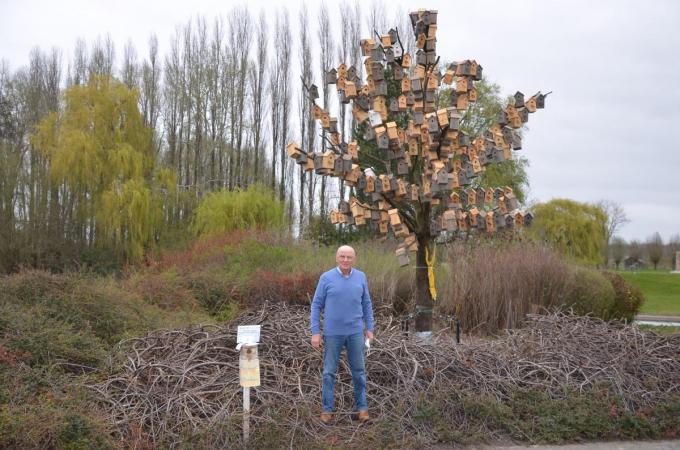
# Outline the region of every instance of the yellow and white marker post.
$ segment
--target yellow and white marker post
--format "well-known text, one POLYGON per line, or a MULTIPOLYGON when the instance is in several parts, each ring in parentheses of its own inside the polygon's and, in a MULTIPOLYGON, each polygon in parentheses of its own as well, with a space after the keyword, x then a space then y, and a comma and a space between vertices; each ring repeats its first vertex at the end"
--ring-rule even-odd
POLYGON ((250 325, 248 326, 239 326, 237 333, 237 348, 240 352, 239 359, 239 372, 240 384, 243 389, 243 434, 244 442, 248 442, 249 436, 250 398, 250 388, 260 386, 260 373, 258 353, 258 345, 260 337, 260 325, 250 325))

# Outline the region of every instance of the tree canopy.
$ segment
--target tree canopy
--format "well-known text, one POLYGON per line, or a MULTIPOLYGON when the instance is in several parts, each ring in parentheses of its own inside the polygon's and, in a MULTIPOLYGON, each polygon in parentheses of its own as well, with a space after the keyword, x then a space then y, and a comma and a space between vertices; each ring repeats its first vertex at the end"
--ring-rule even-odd
POLYGON ((533 207, 535 218, 533 225, 527 232, 535 239, 550 245, 567 256, 582 264, 597 265, 602 263, 603 248, 606 244, 604 229, 607 218, 604 212, 599 206, 566 199, 554 199, 546 203, 539 204, 533 207))
POLYGON ((93 244, 114 249, 127 261, 141 260, 145 248, 151 244, 159 221, 162 203, 160 191, 153 189, 156 181, 173 187, 171 171, 155 171, 156 161, 151 142, 152 132, 144 124, 138 108, 138 94, 110 76, 93 76, 87 84, 70 86, 63 94, 64 104, 63 111, 50 113, 40 122, 32 138, 32 143, 44 152, 50 161, 50 174, 54 182, 62 186, 63 192, 77 204, 76 213, 86 222, 93 244))

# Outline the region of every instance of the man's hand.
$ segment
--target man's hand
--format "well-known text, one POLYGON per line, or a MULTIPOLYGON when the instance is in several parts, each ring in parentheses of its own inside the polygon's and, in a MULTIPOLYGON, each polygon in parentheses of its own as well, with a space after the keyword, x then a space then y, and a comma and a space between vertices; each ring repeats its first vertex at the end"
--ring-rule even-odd
POLYGON ((311 338, 311 345, 315 348, 320 348, 321 342, 321 335, 319 334, 313 334, 311 338))
POLYGON ((366 334, 367 339, 369 339, 369 342, 372 342, 374 338, 374 335, 372 331, 367 331, 366 334))

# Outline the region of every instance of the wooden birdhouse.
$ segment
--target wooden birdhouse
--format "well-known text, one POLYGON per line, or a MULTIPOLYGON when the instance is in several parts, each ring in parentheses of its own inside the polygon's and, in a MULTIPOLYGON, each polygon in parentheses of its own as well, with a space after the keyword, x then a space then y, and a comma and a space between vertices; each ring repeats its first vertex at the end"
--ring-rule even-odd
POLYGON ((449 120, 448 111, 445 109, 441 109, 437 110, 436 115, 439 127, 443 128, 449 124, 449 120))
POLYGON ((516 229, 522 228, 524 224, 524 214, 520 211, 516 211, 514 215, 514 224, 516 229))
POLYGON ((337 83, 337 70, 333 67, 330 71, 326 72, 325 80, 326 84, 333 84, 337 83))
POLYGON ((422 91, 422 82, 420 78, 419 78, 416 77, 411 79, 411 88, 415 93, 422 91))
POLYGON ((398 99, 393 98, 391 99, 390 100, 390 104, 389 109, 391 113, 394 113, 399 112, 399 106, 398 99))
POLYGON ((318 87, 314 84, 312 84, 309 89, 308 91, 309 97, 313 100, 314 100, 319 98, 318 87))
POLYGON ((536 105, 537 109, 543 109, 545 104, 545 99, 547 96, 547 94, 543 94, 539 92, 539 93, 535 95, 536 101, 536 105))
POLYGON ((427 63, 427 58, 425 52, 422 50, 417 50, 416 55, 416 64, 418 65, 425 66, 427 63))
POLYGON ((514 107, 516 108, 520 108, 524 106, 524 95, 522 92, 518 91, 514 94, 514 107))
POLYGON ((466 201, 467 206, 474 205, 477 203, 477 194, 475 190, 475 189, 470 188, 465 191, 467 195, 467 203, 466 201))
POLYGON ((314 119, 318 120, 321 118, 323 111, 318 105, 314 104, 313 109, 313 115, 314 119))
POLYGON ((425 50, 428 52, 435 52, 436 50, 436 37, 430 37, 426 38, 425 46, 425 50))
POLYGON ((426 40, 427 39, 425 34, 421 32, 417 36, 416 44, 416 48, 421 49, 425 48, 426 40))
POLYGON ((343 163, 342 170, 343 173, 347 173, 351 171, 353 166, 353 160, 350 154, 344 154, 343 156, 342 154, 342 159, 343 163))
POLYGON ((484 199, 484 203, 489 205, 493 204, 494 198, 494 190, 491 188, 487 188, 485 191, 484 199))
POLYGON ((456 64, 456 75, 464 75, 468 76, 471 75, 471 64, 469 60, 465 60, 467 61, 460 62, 456 64))
POLYGON ((458 229, 462 231, 464 231, 468 230, 469 226, 468 225, 468 214, 464 212, 460 212, 457 215, 458 229))
POLYGON ((398 134, 396 122, 389 122, 386 124, 387 132, 388 136, 390 140, 398 140, 398 134))
POLYGON ((408 107, 407 102, 407 97, 403 94, 399 96, 397 102, 397 106, 399 111, 405 111, 407 108, 408 107))
POLYGON ((524 215, 524 226, 528 227, 531 226, 531 225, 533 221, 533 213, 529 212, 526 212, 524 215))
POLYGON ((409 173, 409 169, 408 165, 405 160, 400 160, 397 164, 397 174, 400 175, 406 175, 409 173))
POLYGON ((304 171, 307 172, 314 170, 315 166, 315 161, 313 157, 309 157, 306 162, 304 166, 304 171))
POLYGON ((412 88, 411 85, 411 81, 408 77, 404 77, 401 81, 401 91, 404 92, 410 92, 412 88))
POLYGON ((415 78, 424 79, 426 75, 425 65, 418 64, 415 68, 413 73, 413 77, 411 78, 415 78))
POLYGON ((384 193, 391 191, 391 185, 390 180, 388 176, 383 174, 379 176, 379 178, 381 185, 381 192, 386 192, 384 193))
POLYGON ((405 53, 402 58, 402 61, 401 66, 406 69, 410 68, 411 64, 411 56, 409 53, 405 53))
POLYGON ((482 203, 485 199, 485 189, 481 187, 479 187, 475 189, 476 195, 476 199, 478 203, 482 203))
POLYGON ((399 262, 399 265, 402 267, 409 265, 410 262, 408 253, 406 248, 404 247, 398 247, 395 252, 396 255, 399 262))
POLYGON ((380 36, 381 44, 383 47, 384 48, 388 48, 392 46, 392 43, 391 38, 389 34, 383 34, 380 36))
POLYGON ((348 154, 354 162, 358 161, 358 153, 359 147, 357 142, 356 141, 352 141, 347 144, 347 152, 348 154))
POLYGON ((328 130, 330 127, 330 116, 328 112, 324 111, 323 111, 321 115, 321 124, 322 128, 328 130))
POLYGON ((378 127, 383 124, 382 123, 382 119, 380 114, 378 111, 372 110, 373 111, 369 111, 368 116, 369 122, 372 128, 374 128, 378 127))
POLYGON ((355 119, 356 119, 358 123, 362 123, 367 120, 369 116, 367 112, 357 107, 352 108, 352 113, 355 119))
POLYGON ((363 173, 361 173, 360 176, 359 175, 355 188, 361 191, 365 191, 366 185, 366 175, 363 173))
POLYGON ((430 115, 427 120, 428 132, 431 133, 435 133, 439 131, 439 124, 438 119, 436 115, 430 115))
POLYGON ((450 201, 452 207, 457 209, 462 207, 461 198, 458 192, 452 192, 449 197, 450 201))
POLYGON ((486 231, 489 233, 494 233, 496 230, 496 223, 495 221, 493 212, 489 212, 485 215, 485 219, 486 231))
POLYGON ((394 208, 396 209, 389 209, 388 213, 390 220, 390 224, 393 226, 399 225, 401 224, 401 220, 400 218, 398 209, 394 208))
POLYGON ((457 96, 456 107, 459 110, 466 110, 468 107, 468 98, 467 94, 460 94, 457 96))
POLYGON ((477 90, 473 88, 468 91, 468 100, 471 102, 476 102, 477 100, 477 90))
POLYGON ((433 75, 434 76, 430 76, 427 80, 427 84, 426 88, 428 91, 432 91, 436 90, 439 86, 439 82, 437 77, 433 75))
POLYGON ((529 118, 529 111, 524 107, 517 109, 517 111, 522 123, 524 123, 528 122, 529 118))
POLYGON ((383 133, 377 137, 378 148, 381 149, 388 149, 389 147, 389 138, 387 134, 383 133))
POLYGON ((292 142, 287 145, 287 152, 288 156, 296 160, 300 158, 303 153, 301 148, 299 148, 295 142, 292 142))
POLYGON ((362 39, 360 42, 361 47, 362 51, 362 56, 369 56, 374 44, 374 43, 373 39, 362 39))
POLYGON ((468 212, 468 216, 471 228, 472 227, 477 227, 478 225, 479 211, 476 207, 472 207, 468 212))
POLYGON ((364 192, 369 193, 371 193, 375 191, 375 177, 371 176, 366 176, 366 185, 364 189, 364 192))
POLYGON ((344 174, 346 172, 342 169, 344 168, 344 163, 343 158, 336 158, 334 163, 334 167, 331 174, 333 176, 340 176, 344 174))
POLYGON ((495 229, 499 231, 505 228, 506 226, 506 221, 503 214, 498 211, 494 211, 493 214, 493 219, 495 223, 495 229))
POLYGON ((534 113, 537 109, 537 105, 536 98, 537 97, 533 96, 526 101, 525 106, 526 108, 529 113, 534 113))
POLYGON ((512 139, 511 142, 511 146, 513 150, 519 150, 522 148, 522 144, 520 135, 517 133, 513 133, 512 139))
POLYGON ((483 67, 479 64, 477 64, 476 71, 476 73, 474 74, 474 78, 477 82, 478 81, 482 80, 483 76, 483 67))
POLYGON ((346 98, 351 100, 355 98, 356 98, 357 94, 356 86, 353 82, 349 81, 345 82, 345 87, 344 94, 346 98))
POLYGON ((393 67, 393 78, 396 80, 401 81, 403 78, 404 73, 402 67, 398 65, 393 67))
POLYGON ((321 167, 324 169, 332 170, 333 169, 335 165, 336 155, 334 152, 330 151, 325 151, 327 152, 322 153, 322 160, 321 167))
POLYGON ((413 114, 413 121, 415 125, 419 126, 423 124, 423 121, 424 115, 422 111, 415 111, 413 114))
POLYGON ((340 222, 339 215, 340 214, 338 210, 336 209, 332 209, 330 213, 330 215, 331 223, 334 224, 334 225, 339 223, 340 222))
POLYGON ((485 219, 487 214, 485 210, 480 210, 479 212, 478 210, 477 221, 477 228, 480 232, 486 230, 486 223, 485 219))
POLYGON ((386 234, 388 231, 388 226, 387 222, 379 222, 379 230, 381 234, 386 234))
POLYGON ((454 71, 449 69, 448 71, 447 69, 442 79, 442 83, 447 85, 451 85, 454 79, 455 72, 454 71))
POLYGON ((400 178, 397 182, 396 196, 398 197, 402 197, 406 196, 409 190, 409 184, 405 181, 401 179, 400 178))
POLYGON ((456 80, 456 85, 455 92, 459 94, 464 93, 465 93, 469 90, 468 87, 468 78, 466 77, 457 77, 456 80))
POLYGON ((419 189, 418 185, 414 184, 410 186, 410 197, 411 201, 418 201, 419 197, 419 189))

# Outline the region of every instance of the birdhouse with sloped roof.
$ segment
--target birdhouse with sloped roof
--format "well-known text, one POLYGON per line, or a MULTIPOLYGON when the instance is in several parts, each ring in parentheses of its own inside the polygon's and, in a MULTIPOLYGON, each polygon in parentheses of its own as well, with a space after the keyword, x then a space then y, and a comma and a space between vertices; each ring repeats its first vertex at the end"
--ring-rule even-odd
POLYGON ((288 156, 297 160, 300 158, 303 153, 302 149, 294 142, 292 142, 287 145, 287 152, 288 156))
POLYGON ((513 95, 514 101, 514 106, 515 108, 519 108, 524 107, 524 95, 522 92, 518 91, 513 95))
POLYGON ((337 70, 333 67, 330 71, 326 72, 325 79, 325 83, 328 84, 336 84, 337 82, 337 70))
POLYGON ((409 183, 408 183, 402 179, 398 179, 397 182, 397 188, 395 192, 396 197, 400 198, 404 197, 408 194, 409 190, 409 183))

